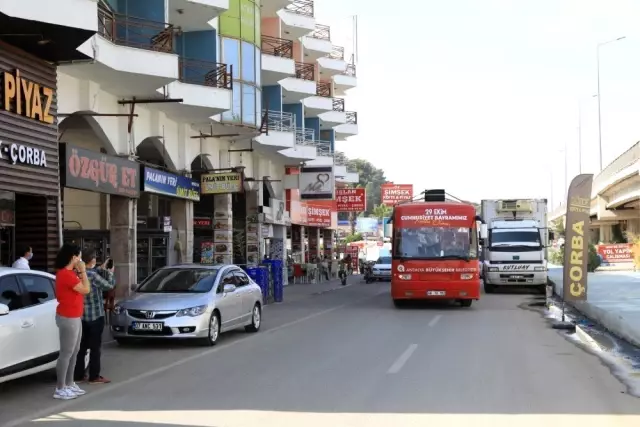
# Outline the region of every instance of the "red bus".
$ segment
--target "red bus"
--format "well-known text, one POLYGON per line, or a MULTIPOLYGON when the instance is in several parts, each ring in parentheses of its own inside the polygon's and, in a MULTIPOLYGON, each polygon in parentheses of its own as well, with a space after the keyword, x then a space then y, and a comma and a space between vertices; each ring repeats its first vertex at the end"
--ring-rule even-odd
POLYGON ((477 219, 475 207, 469 204, 444 201, 444 193, 441 201, 412 202, 396 205, 393 212, 391 222, 393 227, 392 240, 392 268, 391 295, 396 308, 409 300, 454 300, 460 302, 463 307, 470 307, 473 301, 480 298, 480 278, 477 219))

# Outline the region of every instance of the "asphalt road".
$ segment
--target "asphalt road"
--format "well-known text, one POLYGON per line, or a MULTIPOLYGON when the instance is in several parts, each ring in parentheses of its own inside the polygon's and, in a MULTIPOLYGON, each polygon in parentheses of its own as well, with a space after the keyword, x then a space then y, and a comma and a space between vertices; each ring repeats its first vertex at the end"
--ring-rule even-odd
POLYGON ((224 337, 219 345, 211 349, 187 345, 157 344, 124 348, 110 346, 106 349, 104 373, 114 380, 113 384, 87 387, 88 394, 76 400, 61 403, 51 398, 52 385, 37 377, 0 388, 0 426, 103 427, 198 426, 207 427, 424 426, 522 427, 546 425, 579 426, 640 426, 640 400, 627 394, 625 386, 613 377, 606 366, 550 328, 540 314, 524 307, 534 296, 502 294, 488 295, 470 309, 442 305, 420 306, 399 310, 392 307, 387 284, 356 284, 343 289, 286 304, 266 308, 262 332, 252 335, 237 333, 224 337))

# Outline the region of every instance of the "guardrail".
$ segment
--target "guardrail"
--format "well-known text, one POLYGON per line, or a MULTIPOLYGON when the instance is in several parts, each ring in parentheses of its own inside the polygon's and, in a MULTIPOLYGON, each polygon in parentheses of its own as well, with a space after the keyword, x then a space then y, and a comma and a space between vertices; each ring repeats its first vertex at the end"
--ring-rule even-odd
POLYGON ((356 77, 356 68, 355 64, 347 64, 347 67, 344 73, 346 75, 356 77))
POLYGON ((333 153, 331 147, 331 142, 327 141, 316 140, 313 145, 315 145, 317 152, 318 155, 325 156, 330 157, 328 156, 333 156, 333 153))
POLYGON ((181 57, 179 64, 179 80, 184 83, 216 87, 230 90, 233 88, 232 69, 232 65, 218 63, 181 57))
POLYGON ((293 41, 283 39, 266 35, 262 35, 261 48, 262 52, 269 55, 291 59, 293 58, 293 41))
POLYGON ((295 116, 293 113, 276 111, 268 110, 263 110, 263 118, 266 114, 266 123, 269 130, 284 132, 291 132, 295 131, 295 116))
POLYGON ((640 159, 640 141, 619 156, 607 166, 597 175, 594 178, 593 187, 594 191, 600 190, 604 184, 619 172, 632 165, 640 159))
POLYGON ((111 12, 102 8, 98 8, 98 34, 112 42, 119 45, 161 52, 170 53, 174 53, 174 39, 175 27, 167 23, 152 21, 144 19, 111 12))
POLYGON ((345 110, 345 100, 342 98, 333 98, 333 111, 340 112, 344 112, 345 110))
POLYGON ((345 55, 345 51, 344 47, 336 46, 332 46, 332 50, 327 56, 330 58, 340 60, 344 60, 345 55))
POLYGON ((326 97, 331 97, 331 83, 325 82, 318 82, 316 92, 317 96, 326 97))
POLYGON ((342 166, 346 166, 348 162, 348 159, 344 153, 337 150, 334 154, 334 164, 337 165, 342 166))
POLYGON ((295 0, 284 8, 289 12, 305 16, 314 17, 314 0, 295 0))
POLYGON ((296 62, 295 67, 296 78, 306 80, 315 81, 315 68, 313 64, 308 64, 296 62))
POLYGON ((296 142, 297 145, 313 145, 315 140, 315 133, 313 129, 303 128, 298 128, 295 130, 296 142))
POLYGON ((330 41, 330 28, 328 25, 316 24, 315 26, 315 30, 308 36, 314 38, 318 39, 330 41))
POLYGON ((348 124, 356 124, 358 123, 357 116, 357 112, 346 112, 346 119, 348 124))

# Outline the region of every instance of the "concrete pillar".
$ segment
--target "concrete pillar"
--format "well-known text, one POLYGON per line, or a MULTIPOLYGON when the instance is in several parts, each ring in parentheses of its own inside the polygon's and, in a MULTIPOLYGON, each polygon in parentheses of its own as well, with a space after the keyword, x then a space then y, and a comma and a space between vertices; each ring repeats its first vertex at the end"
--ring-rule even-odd
POLYGON ((231 194, 214 195, 214 221, 216 225, 216 229, 214 232, 214 263, 221 263, 230 264, 233 260, 233 228, 232 205, 232 198, 231 194))
POLYGON ((309 260, 311 260, 315 257, 318 257, 320 254, 320 229, 316 227, 309 227, 308 237, 309 249, 309 260))
POLYGON ((172 225, 172 239, 175 243, 173 249, 170 253, 169 261, 170 265, 193 262, 193 247, 194 243, 193 232, 193 227, 194 207, 193 202, 188 200, 173 199, 170 206, 172 225))
POLYGON ((324 229, 323 232, 324 258, 330 260, 334 259, 335 248, 334 245, 334 230, 328 229, 324 229))
POLYGON ((118 196, 110 196, 110 250, 111 256, 114 262, 116 283, 116 298, 128 296, 131 292, 133 287, 137 282, 136 272, 137 220, 137 200, 118 196))

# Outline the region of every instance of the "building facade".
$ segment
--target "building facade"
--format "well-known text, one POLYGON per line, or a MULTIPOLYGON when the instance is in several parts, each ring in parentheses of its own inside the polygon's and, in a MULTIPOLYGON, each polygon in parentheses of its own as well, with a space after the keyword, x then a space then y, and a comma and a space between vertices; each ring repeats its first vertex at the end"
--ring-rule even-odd
MULTIPOLYGON (((344 108, 346 91, 356 86, 355 65, 331 41, 329 28, 316 23, 313 0, 218 0, 214 1, 134 0, 86 0, 80 18, 50 17, 91 23, 85 38, 68 50, 70 57, 46 58, 35 69, 21 58, 16 67, 25 70, 25 78, 57 93, 49 110, 54 120, 8 112, 10 118, 50 139, 36 144, 46 158, 46 165, 14 164, 3 159, 2 166, 15 171, 11 178, 0 178, 0 191, 41 197, 39 203, 24 203, 43 218, 37 242, 46 242, 49 259, 63 240, 96 249, 101 258, 114 258, 119 295, 125 295, 155 269, 167 265, 189 262, 255 264, 265 257, 284 258, 302 245, 302 257, 329 246, 335 223, 335 203, 329 198, 296 203, 301 183, 286 178, 286 171, 300 174, 300 167, 329 167, 331 189, 337 180, 357 183, 357 176, 347 170, 344 158, 336 153, 336 144, 357 132, 357 114, 344 108), (294 236, 305 236, 297 245, 294 236), (38 189, 32 195, 27 187, 38 189)), ((7 195, 1 199, 17 213, 19 196, 7 195)), ((1 70, 15 74, 15 67, 0 62, 1 70)), ((0 136, 16 144, 28 142, 6 136, 0 136)), ((29 147, 12 149, 27 153, 29 147)), ((15 221, 15 235, 22 226, 15 221)), ((4 132, 3 120, 0 116, 0 132, 4 132)), ((39 9, 34 3, 24 8, 39 9)), ((34 218, 35 212, 21 217, 34 218)))

